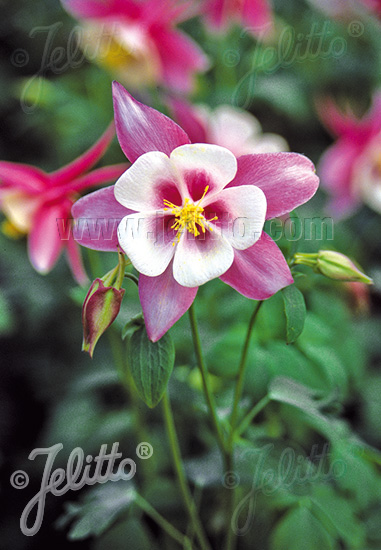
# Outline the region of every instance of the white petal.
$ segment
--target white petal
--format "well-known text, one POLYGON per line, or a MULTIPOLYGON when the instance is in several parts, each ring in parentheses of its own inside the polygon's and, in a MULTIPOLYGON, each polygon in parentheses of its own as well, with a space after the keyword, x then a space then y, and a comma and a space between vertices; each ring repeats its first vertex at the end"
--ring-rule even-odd
POLYGON ((213 227, 217 226, 219 230, 235 249, 244 250, 253 245, 261 236, 266 216, 267 206, 267 202, 264 192, 256 186, 238 186, 225 189, 214 199, 203 205, 206 209, 206 219, 211 219, 212 215, 216 214, 219 219, 212 223, 213 227))
POLYGON ((270 133, 266 133, 256 138, 247 141, 245 145, 245 150, 242 150, 242 154, 274 153, 279 152, 286 152, 290 150, 286 141, 282 136, 275 134, 270 133))
POLYGON ((178 177, 168 156, 164 153, 157 151, 153 151, 141 155, 122 175, 115 184, 115 197, 117 201, 126 207, 140 212, 163 209, 164 205, 163 200, 174 193, 178 195, 180 202, 180 198, 177 188, 177 183, 178 177))
POLYGON ((184 198, 189 197, 196 201, 200 199, 207 185, 209 186, 208 197, 222 190, 234 177, 237 171, 237 162, 235 156, 227 149, 216 145, 204 144, 188 144, 179 147, 173 150, 170 156, 171 162, 181 176, 183 181, 182 193, 184 198))
POLYGON ((212 134, 215 139, 215 143, 221 143, 221 145, 228 143, 232 144, 245 142, 248 139, 261 133, 261 126, 258 120, 249 112, 227 105, 219 105, 210 117, 210 123, 212 134))
POLYGON ((181 285, 187 287, 194 287, 199 286, 211 280, 220 276, 228 270, 232 264, 234 259, 234 252, 230 243, 221 235, 216 231, 204 233, 205 239, 201 236, 194 238, 194 236, 188 232, 183 234, 176 248, 173 265, 173 275, 176 281, 181 285))
POLYGON ((118 238, 120 245, 125 252, 135 268, 141 273, 145 275, 154 277, 163 273, 167 267, 173 256, 175 249, 173 245, 173 232, 167 230, 168 217, 157 216, 154 211, 149 213, 138 213, 129 215, 123 218, 118 227, 118 238))

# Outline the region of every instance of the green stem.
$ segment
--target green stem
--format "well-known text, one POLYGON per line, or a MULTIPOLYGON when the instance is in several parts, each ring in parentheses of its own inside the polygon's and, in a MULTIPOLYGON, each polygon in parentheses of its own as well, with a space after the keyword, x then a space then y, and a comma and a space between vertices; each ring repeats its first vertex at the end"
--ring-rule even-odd
POLYGON ((174 465, 183 500, 195 533, 199 542, 200 546, 202 550, 211 550, 211 548, 204 532, 202 525, 198 516, 186 478, 184 468, 182 462, 179 444, 177 436, 171 407, 168 392, 166 391, 163 397, 163 405, 164 417, 174 465))
MULTIPOLYGON (((231 427, 228 442, 228 471, 234 471, 234 439, 236 432, 236 428, 238 417, 239 404, 243 390, 246 366, 251 337, 254 326, 263 301, 259 301, 254 310, 250 319, 240 361, 237 377, 237 381, 235 389, 234 399, 231 417, 231 427)), ((236 504, 236 491, 234 487, 231 491, 228 508, 228 533, 226 545, 227 550, 234 550, 236 545, 236 537, 231 525, 231 519, 233 516, 236 504)))
POLYGON ((195 352, 202 379, 204 392, 211 416, 213 425, 216 433, 218 443, 226 466, 227 466, 227 455, 224 436, 218 418, 214 396, 210 386, 208 373, 204 359, 201 344, 198 327, 193 304, 189 310, 189 314, 193 340, 195 352))
POLYGON ((149 502, 144 499, 140 494, 136 494, 135 499, 135 503, 158 525, 172 538, 178 542, 181 546, 187 550, 192 550, 191 542, 187 536, 183 534, 179 531, 151 506, 149 502))
POLYGON ((251 337, 255 322, 263 301, 259 301, 255 308, 251 317, 249 323, 240 361, 237 378, 237 383, 235 389, 233 407, 231 417, 231 427, 228 445, 229 452, 232 452, 235 429, 237 424, 239 404, 242 394, 244 382, 246 365, 250 342, 251 337))
MULTIPOLYGON (((112 325, 107 332, 114 362, 121 382, 126 392, 131 405, 132 410, 134 414, 134 422, 135 432, 138 442, 142 442, 149 441, 149 436, 145 426, 144 414, 140 408, 142 403, 137 394, 134 385, 133 380, 128 368, 127 359, 127 355, 125 347, 120 337, 115 328, 112 325)), ((152 469, 146 461, 142 461, 142 468, 145 482, 149 482, 153 476, 152 469)))
POLYGON ((238 436, 245 432, 247 428, 248 428, 252 421, 267 404, 272 400, 266 395, 254 406, 244 418, 241 422, 236 429, 236 435, 238 436))

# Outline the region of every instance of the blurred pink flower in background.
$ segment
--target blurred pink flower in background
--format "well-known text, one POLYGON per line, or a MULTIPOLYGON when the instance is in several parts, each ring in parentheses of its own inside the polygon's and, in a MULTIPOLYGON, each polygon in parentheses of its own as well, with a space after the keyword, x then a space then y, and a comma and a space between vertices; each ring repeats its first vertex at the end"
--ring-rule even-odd
POLYGON ((174 26, 195 14, 196 10, 190 1, 168 0, 62 0, 63 4, 72 15, 84 22, 84 31, 82 35, 82 47, 89 58, 95 60, 109 69, 111 73, 123 82, 135 88, 150 85, 161 84, 168 88, 186 92, 192 91, 194 74, 208 69, 208 59, 197 44, 184 33, 174 26))
POLYGON ((329 208, 332 213, 337 216, 342 216, 350 213, 363 202, 381 214, 381 93, 375 96, 372 108, 360 120, 350 111, 344 112, 339 109, 332 100, 325 100, 318 105, 318 109, 321 120, 326 127, 338 140, 324 153, 320 161, 318 169, 322 184, 331 196, 329 208))
POLYGON ((71 163, 56 171, 49 174, 32 166, 2 161, 0 163, 0 207, 7 219, 8 233, 14 232, 28 235, 28 249, 30 261, 37 271, 44 274, 52 269, 62 250, 66 248, 69 264, 74 276, 80 284, 84 284, 87 280, 78 248, 69 230, 67 238, 59 233, 58 220, 64 220, 69 223, 71 208, 80 191, 117 179, 126 169, 126 164, 103 167, 86 174, 102 157, 115 134, 113 123, 98 141, 88 151, 71 163))
POLYGON ((362 315, 370 313, 371 305, 371 301, 369 285, 359 282, 348 282, 344 283, 344 287, 348 293, 349 299, 356 313, 362 315))
POLYGON ((270 5, 269 0, 203 0, 206 21, 213 30, 223 32, 235 22, 242 25, 247 31, 260 38, 266 36, 273 28, 272 11, 270 5))
POLYGON ((189 137, 177 124, 159 112, 138 102, 119 83, 114 83, 114 105, 116 129, 121 148, 133 164, 115 185, 88 195, 75 203, 72 210, 73 216, 78 221, 88 218, 123 219, 118 228, 106 240, 85 231, 75 233, 78 243, 93 249, 117 251, 119 244, 128 253, 133 264, 141 274, 139 278, 139 293, 148 334, 151 340, 156 341, 188 310, 196 295, 198 285, 217 277, 251 299, 266 299, 294 281, 285 259, 277 245, 262 229, 265 219, 281 216, 309 200, 316 192, 318 181, 312 162, 302 155, 290 153, 249 154, 236 158, 228 149, 214 145, 196 144, 190 145, 189 137), (225 219, 225 213, 231 221, 244 220, 249 232, 232 231, 225 219), (135 235, 128 226, 128 220, 136 221, 135 235))
MULTIPOLYGON (((381 0, 308 0, 311 5, 330 16, 337 19, 350 20, 355 15, 361 15, 364 11, 364 9, 372 12, 381 17, 381 0)), ((358 23, 356 20, 354 23, 358 23)))
POLYGON ((219 145, 228 149, 238 156, 245 154, 283 152, 290 150, 286 140, 279 135, 270 133, 263 133, 260 123, 251 113, 230 105, 222 105, 213 110, 205 106, 194 106, 182 100, 172 99, 170 103, 174 118, 185 131, 192 143, 207 143, 219 145))

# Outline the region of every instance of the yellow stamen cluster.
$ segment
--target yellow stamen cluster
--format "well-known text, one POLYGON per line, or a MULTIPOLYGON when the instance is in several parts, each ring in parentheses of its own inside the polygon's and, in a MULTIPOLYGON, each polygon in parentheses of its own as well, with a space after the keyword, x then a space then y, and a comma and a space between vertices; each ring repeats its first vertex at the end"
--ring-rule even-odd
POLYGON ((186 197, 182 206, 178 206, 165 199, 164 198, 165 211, 170 210, 175 217, 176 218, 171 228, 177 232, 175 241, 173 242, 173 246, 180 241, 180 237, 185 229, 196 237, 201 234, 198 225, 203 233, 205 233, 207 227, 212 232, 212 227, 208 226, 208 222, 213 221, 218 219, 217 216, 209 220, 206 220, 203 214, 204 208, 200 206, 200 203, 205 196, 210 186, 206 186, 203 195, 195 205, 191 200, 186 197))

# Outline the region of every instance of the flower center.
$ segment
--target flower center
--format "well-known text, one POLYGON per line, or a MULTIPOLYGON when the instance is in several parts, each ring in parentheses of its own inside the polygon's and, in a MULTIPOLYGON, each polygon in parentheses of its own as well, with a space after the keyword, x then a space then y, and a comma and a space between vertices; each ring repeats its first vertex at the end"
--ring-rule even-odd
POLYGON ((208 192, 209 186, 206 186, 203 194, 199 201, 195 204, 190 200, 192 199, 185 198, 182 206, 177 206, 164 198, 165 211, 170 210, 175 217, 175 220, 171 228, 177 231, 175 241, 172 243, 174 247, 176 243, 178 243, 182 234, 185 229, 196 237, 201 234, 201 230, 204 234, 207 227, 210 231, 214 231, 207 223, 218 219, 217 215, 210 220, 206 220, 203 214, 204 208, 200 206, 200 203, 208 192))

